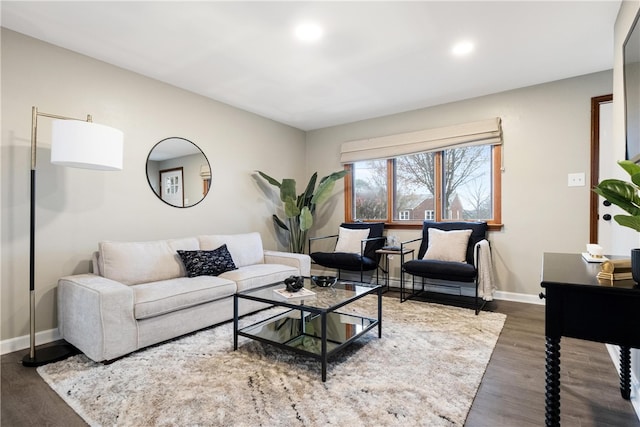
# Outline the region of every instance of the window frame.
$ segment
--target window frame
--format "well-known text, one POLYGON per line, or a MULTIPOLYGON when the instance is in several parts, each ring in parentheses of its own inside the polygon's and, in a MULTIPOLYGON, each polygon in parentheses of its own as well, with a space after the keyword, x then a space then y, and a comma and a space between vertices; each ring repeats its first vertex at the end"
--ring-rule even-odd
MULTIPOLYGON (((502 184, 501 182, 502 170, 501 162, 502 158, 502 144, 492 145, 493 218, 487 221, 489 230, 499 230, 503 228, 501 211, 502 201, 501 192, 502 184)), ((387 159, 387 185, 389 190, 387 196, 387 218, 385 221, 385 228, 410 229, 421 229, 423 221, 393 220, 394 192, 394 175, 393 171, 394 159, 387 159)), ((349 172, 344 178, 344 188, 345 222, 353 222, 356 220, 353 216, 353 163, 349 163, 344 165, 345 170, 349 172)), ((435 152, 435 183, 438 190, 442 188, 442 153, 447 148, 435 152)), ((435 216, 434 220, 438 222, 457 221, 459 220, 448 220, 442 218, 442 194, 440 190, 435 196, 435 216)), ((361 220, 365 222, 378 222, 381 220, 361 220)))

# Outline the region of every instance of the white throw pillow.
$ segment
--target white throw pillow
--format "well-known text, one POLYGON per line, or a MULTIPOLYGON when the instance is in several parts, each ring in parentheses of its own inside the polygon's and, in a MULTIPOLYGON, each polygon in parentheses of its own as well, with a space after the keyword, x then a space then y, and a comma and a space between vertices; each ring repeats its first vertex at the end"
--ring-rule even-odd
POLYGON ((472 230, 470 229, 445 231, 434 228, 429 228, 428 232, 429 244, 423 259, 460 262, 466 262, 466 255, 468 243, 472 230))
POLYGON ((361 252, 361 241, 369 237, 370 228, 360 229, 352 229, 341 227, 340 226, 338 240, 335 248, 335 252, 355 253, 360 254, 361 252))

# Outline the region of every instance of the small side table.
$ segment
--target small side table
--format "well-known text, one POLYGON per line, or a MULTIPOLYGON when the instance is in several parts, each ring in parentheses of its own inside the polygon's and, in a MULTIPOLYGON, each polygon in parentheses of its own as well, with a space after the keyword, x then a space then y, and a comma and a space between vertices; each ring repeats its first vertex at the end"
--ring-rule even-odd
MULTIPOLYGON (((384 263, 376 272, 376 280, 379 285, 379 270, 381 269, 385 276, 385 287, 388 292, 389 288, 389 255, 399 255, 401 258, 401 264, 404 260, 404 256, 410 254, 411 254, 413 260, 414 254, 414 249, 405 248, 403 251, 399 248, 381 248, 383 249, 376 250, 376 254, 384 257, 384 263)), ((401 275, 402 273, 402 265, 401 267, 401 275)))

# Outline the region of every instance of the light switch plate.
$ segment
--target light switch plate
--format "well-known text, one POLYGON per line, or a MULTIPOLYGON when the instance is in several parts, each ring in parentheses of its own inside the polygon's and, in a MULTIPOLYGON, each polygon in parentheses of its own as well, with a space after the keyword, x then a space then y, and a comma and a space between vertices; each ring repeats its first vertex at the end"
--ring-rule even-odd
POLYGON ((569 173, 568 176, 568 186, 570 187, 581 186, 585 186, 585 173, 569 173))

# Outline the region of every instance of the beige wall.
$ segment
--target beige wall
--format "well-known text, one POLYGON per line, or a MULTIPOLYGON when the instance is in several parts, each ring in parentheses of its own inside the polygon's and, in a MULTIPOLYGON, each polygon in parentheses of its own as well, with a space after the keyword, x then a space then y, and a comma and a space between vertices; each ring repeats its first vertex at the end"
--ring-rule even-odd
POLYGON ((36 106, 43 112, 82 118, 91 113, 94 121, 121 129, 125 136, 124 170, 120 172, 102 172, 53 166, 49 163, 51 118, 40 118, 38 135, 37 224, 37 331, 56 328, 55 286, 59 276, 89 271, 89 259, 99 240, 149 240, 209 233, 261 232, 267 248, 279 248, 270 217, 274 208, 252 176, 254 170, 261 169, 275 177, 290 177, 305 180, 305 135, 302 131, 33 39, 2 28, 1 48, 2 122, 1 168, 2 245, 0 341, 28 335, 29 187, 31 107, 36 106), (178 135, 192 141, 204 151, 212 166, 212 188, 207 198, 195 207, 184 209, 170 207, 158 199, 148 186, 145 167, 148 152, 160 139, 178 135))
MULTIPOLYGON (((501 117, 504 136, 504 160, 505 170, 502 176, 502 214, 504 226, 503 231, 490 233, 500 291, 535 295, 540 292, 540 266, 543 252, 582 252, 589 238, 589 187, 567 187, 567 173, 584 172, 589 183, 590 159, 590 97, 612 93, 612 71, 598 73, 385 117, 308 132, 307 137, 307 163, 318 165, 327 170, 339 167, 339 154, 341 142, 425 129, 497 117, 501 117)), ((324 227, 315 231, 319 236, 334 230, 343 219, 343 200, 339 202, 335 214, 324 218, 324 227)), ((394 231, 388 232, 406 240, 420 236, 418 231, 394 231)), ((397 263, 393 275, 398 276, 397 263)))

